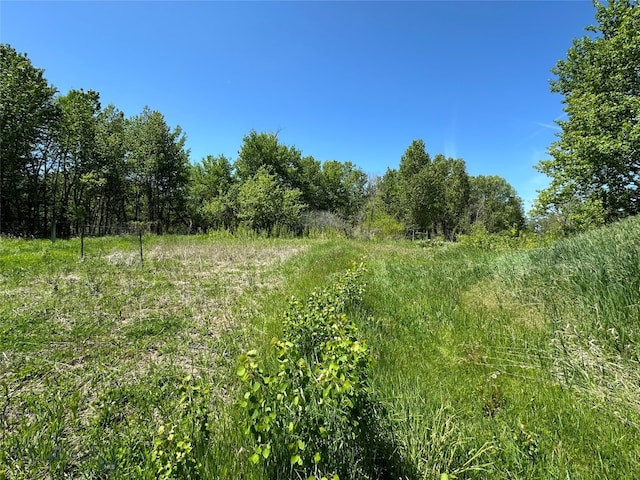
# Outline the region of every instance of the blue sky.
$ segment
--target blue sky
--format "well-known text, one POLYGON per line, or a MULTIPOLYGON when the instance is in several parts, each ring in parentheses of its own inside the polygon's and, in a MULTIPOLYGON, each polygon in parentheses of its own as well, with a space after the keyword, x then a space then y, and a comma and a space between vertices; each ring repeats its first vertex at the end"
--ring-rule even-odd
POLYGON ((63 94, 72 88, 97 89, 105 106, 110 102, 130 116, 140 113, 145 105, 164 114, 168 124, 184 128, 193 163, 210 154, 224 154, 234 160, 248 131, 279 131, 280 141, 320 160, 352 161, 368 173, 382 175, 388 167, 397 168, 401 156, 413 139, 423 138, 431 155, 438 153, 465 159, 470 175, 501 175, 515 187, 527 207, 548 181, 532 167, 543 158, 557 131, 554 120, 562 116, 562 97, 549 91, 550 69, 565 56, 574 38, 584 34, 584 26, 595 23, 591 1, 307 2, 130 2, 0 1, 0 41, 28 55, 35 66, 44 69, 46 78, 63 94))

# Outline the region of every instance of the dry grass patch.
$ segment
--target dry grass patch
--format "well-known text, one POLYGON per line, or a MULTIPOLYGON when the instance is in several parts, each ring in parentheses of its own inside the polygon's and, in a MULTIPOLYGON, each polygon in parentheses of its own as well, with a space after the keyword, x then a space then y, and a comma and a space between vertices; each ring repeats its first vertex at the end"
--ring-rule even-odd
POLYGON ((596 338, 586 339, 575 325, 567 324, 555 332, 553 343, 559 354, 554 357, 554 373, 559 383, 569 388, 573 388, 590 399, 590 403, 598 408, 611 411, 613 406, 614 415, 625 423, 640 430, 640 397, 637 392, 640 385, 640 370, 638 362, 630 361, 604 348, 596 338))
POLYGON ((474 311, 478 309, 485 310, 490 314, 505 316, 522 327, 534 331, 541 331, 547 327, 547 323, 544 317, 538 308, 534 305, 523 303, 519 298, 515 292, 505 290, 502 284, 499 280, 494 279, 492 280, 487 280, 462 293, 460 297, 462 305, 467 307, 470 311, 474 311))
POLYGON ((138 250, 117 248, 107 253, 87 254, 83 262, 75 259, 60 264, 60 268, 37 264, 28 275, 8 272, 2 278, 0 298, 0 382, 7 386, 0 394, 0 434, 17 442, 32 437, 35 432, 42 429, 41 422, 64 425, 64 437, 77 453, 83 451, 84 438, 105 421, 114 428, 145 415, 142 402, 160 402, 175 395, 175 388, 169 386, 188 375, 195 379, 205 376, 218 386, 213 396, 224 405, 231 401, 227 386, 236 356, 236 340, 249 304, 257 305, 267 292, 282 283, 277 266, 306 249, 305 245, 289 243, 282 244, 214 242, 188 238, 180 239, 153 239, 141 265, 138 250))

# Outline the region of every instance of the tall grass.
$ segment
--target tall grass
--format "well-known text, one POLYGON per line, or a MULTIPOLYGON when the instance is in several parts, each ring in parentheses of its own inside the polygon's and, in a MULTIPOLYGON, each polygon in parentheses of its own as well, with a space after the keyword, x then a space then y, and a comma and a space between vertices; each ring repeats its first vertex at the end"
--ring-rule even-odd
POLYGON ((421 478, 438 478, 442 473, 464 478, 640 478, 640 431, 637 420, 638 385, 638 333, 640 221, 633 219, 610 228, 530 251, 490 251, 472 246, 427 249, 387 247, 371 249, 369 288, 363 313, 364 333, 377 357, 372 383, 389 410, 393 411, 410 458, 419 468, 421 478))
POLYGON ((246 413, 238 404, 244 390, 236 374, 240 353, 255 348, 260 356, 271 350, 270 339, 283 336, 282 315, 293 296, 303 298, 333 282, 336 276, 365 254, 368 268, 362 301, 351 314, 374 359, 367 374, 372 397, 379 401, 398 454, 406 461, 405 478, 548 479, 640 478, 639 336, 640 300, 640 220, 630 219, 613 226, 532 250, 488 249, 473 243, 467 245, 357 241, 341 239, 278 239, 241 235, 143 237, 144 263, 140 263, 137 237, 85 239, 84 259, 80 259, 80 240, 49 242, 0 238, 0 478, 21 479, 68 478, 266 478, 265 472, 251 464, 252 442, 242 431, 246 413))
POLYGON ((638 392, 640 385, 640 218, 631 218, 610 227, 598 230, 573 238, 560 241, 547 249, 528 253, 525 259, 529 266, 512 276, 503 267, 500 273, 501 280, 518 298, 535 305, 553 329, 554 364, 559 380, 568 387, 575 387, 600 408, 611 411, 611 405, 616 405, 616 417, 640 430, 640 396, 638 392))

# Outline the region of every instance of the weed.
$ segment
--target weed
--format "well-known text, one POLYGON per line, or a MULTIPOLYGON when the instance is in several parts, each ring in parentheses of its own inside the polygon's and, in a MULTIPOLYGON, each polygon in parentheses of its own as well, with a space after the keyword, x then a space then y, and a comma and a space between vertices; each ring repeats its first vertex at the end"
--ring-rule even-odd
POLYGON ((284 320, 284 338, 273 342, 278 367, 276 372, 269 374, 259 363, 256 350, 241 356, 238 374, 247 385, 241 404, 248 411, 247 430, 256 441, 249 459, 253 464, 265 460, 267 471, 271 477, 284 478, 291 476, 322 478, 332 476, 344 478, 378 478, 384 465, 388 468, 390 458, 384 458, 382 448, 386 435, 381 431, 377 415, 381 412, 371 398, 367 377, 371 362, 365 341, 358 338, 358 330, 344 312, 346 307, 357 302, 363 290, 359 280, 363 266, 348 272, 331 287, 314 293, 304 304, 293 300, 284 320))

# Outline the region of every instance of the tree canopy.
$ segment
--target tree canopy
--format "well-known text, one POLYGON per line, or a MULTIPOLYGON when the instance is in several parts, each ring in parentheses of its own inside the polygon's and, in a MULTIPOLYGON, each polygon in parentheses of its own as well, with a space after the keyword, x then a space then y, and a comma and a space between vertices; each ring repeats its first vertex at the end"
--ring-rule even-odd
POLYGON ((521 200, 506 180, 499 176, 483 177, 468 176, 465 160, 449 158, 439 153, 432 157, 427 153, 424 141, 419 139, 412 141, 400 160, 399 170, 389 169, 376 185, 376 193, 384 213, 404 225, 407 230, 414 230, 430 236, 439 235, 452 239, 458 234, 467 231, 473 223, 482 223, 488 231, 495 232, 512 228, 520 229, 524 227, 524 214, 521 200))
POLYGON ((170 127, 161 112, 145 107, 139 114, 128 117, 113 105, 102 106, 98 91, 75 89, 61 95, 47 82, 41 69, 34 68, 28 58, 7 45, 0 45, 0 134, 0 233, 36 236, 61 236, 117 233, 131 225, 146 225, 152 232, 203 231, 213 228, 235 229, 241 226, 269 234, 283 229, 300 233, 306 229, 336 229, 348 233, 368 223, 369 229, 375 224, 388 232, 417 231, 453 238, 474 222, 486 222, 495 230, 517 220, 521 206, 515 194, 505 186, 509 200, 490 202, 473 188, 481 184, 468 175, 465 162, 438 154, 431 158, 422 139, 414 140, 399 160, 399 169, 389 169, 382 179, 371 177, 350 161, 318 160, 279 140, 277 133, 250 131, 243 139, 236 159, 210 155, 191 164, 185 135, 180 126, 170 127), (475 215, 469 208, 469 198, 473 199, 475 215))
POLYGON ((551 91, 562 94, 566 119, 557 122, 561 129, 558 140, 551 145, 549 152, 552 158, 540 162, 537 168, 551 178, 551 186, 540 192, 535 209, 538 215, 559 215, 570 220, 566 227, 574 227, 578 224, 588 227, 602 220, 611 221, 640 212, 640 9, 637 0, 611 0, 606 4, 596 3, 596 25, 587 28, 588 35, 575 39, 564 60, 560 60, 552 71, 557 76, 551 83, 551 91))
POLYGON ((36 230, 35 219, 35 211, 40 208, 43 193, 41 189, 34 185, 47 160, 39 147, 48 141, 50 130, 58 115, 54 97, 56 89, 48 84, 43 74, 43 70, 34 67, 26 55, 17 53, 11 46, 0 44, 0 232, 24 234, 36 230))

